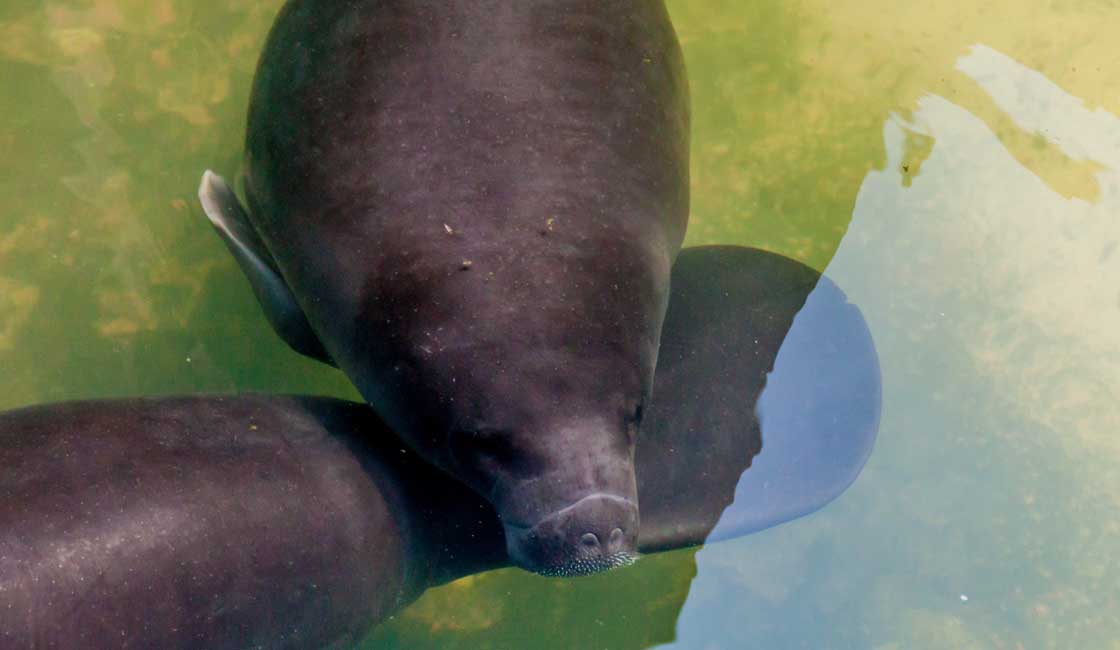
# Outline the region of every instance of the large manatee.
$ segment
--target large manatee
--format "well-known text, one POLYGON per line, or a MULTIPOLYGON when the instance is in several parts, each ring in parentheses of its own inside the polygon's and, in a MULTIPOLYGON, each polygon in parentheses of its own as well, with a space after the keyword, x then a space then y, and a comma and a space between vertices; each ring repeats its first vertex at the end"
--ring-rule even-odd
POLYGON ((681 52, 662 0, 290 0, 281 11, 264 48, 253 88, 247 126, 244 211, 222 178, 207 172, 199 192, 206 211, 246 272, 277 331, 298 350, 338 365, 380 415, 415 451, 488 498, 502 518, 511 557, 524 568, 545 574, 589 573, 629 562, 635 554, 639 520, 633 457, 638 430, 651 389, 672 266, 683 238, 688 214, 688 99, 681 52))
MULTIPOLYGON (((47 405, 0 415, 0 648, 346 648, 366 630, 435 585, 509 563, 502 526, 488 502, 410 452, 366 405, 323 398, 254 395, 134 399, 47 405)), ((654 395, 635 460, 645 520, 637 547, 645 553, 744 535, 814 511, 840 494, 857 477, 874 444, 880 407, 879 370, 872 341, 860 313, 832 283, 799 264, 760 251, 730 248, 686 249, 677 266, 654 395)))

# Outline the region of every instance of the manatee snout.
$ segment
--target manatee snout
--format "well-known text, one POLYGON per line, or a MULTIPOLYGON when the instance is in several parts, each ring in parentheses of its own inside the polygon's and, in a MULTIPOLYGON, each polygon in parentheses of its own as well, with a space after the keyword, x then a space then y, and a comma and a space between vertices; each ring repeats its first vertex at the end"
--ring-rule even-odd
POLYGON ((566 577, 588 575, 631 564, 637 559, 637 537, 639 517, 637 504, 630 498, 600 493, 587 496, 545 517, 529 528, 505 524, 506 545, 510 557, 522 568, 545 576, 566 577))

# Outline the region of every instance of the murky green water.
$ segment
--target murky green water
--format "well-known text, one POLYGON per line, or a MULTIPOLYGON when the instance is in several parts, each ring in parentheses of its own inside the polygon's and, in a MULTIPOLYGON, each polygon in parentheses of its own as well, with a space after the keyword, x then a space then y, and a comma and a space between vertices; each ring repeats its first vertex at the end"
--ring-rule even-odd
MULTIPOLYGON (((1120 5, 1107 0, 911 3, 845 0, 674 0, 669 3, 689 61, 694 109, 692 243, 736 243, 769 248, 827 270, 865 313, 880 351, 885 407, 877 451, 860 479, 840 500, 813 516, 742 540, 647 558, 633 568, 579 581, 544 580, 513 570, 478 576, 432 592, 370 636, 368 648, 875 648, 1120 649, 1120 292, 1120 5)), ((248 88, 258 49, 280 3, 276 0, 5 0, 0 13, 0 408, 71 398, 178 392, 256 390, 355 395, 342 375, 292 353, 271 333, 243 279, 193 200, 200 172, 208 165, 231 174, 238 162, 248 88)))

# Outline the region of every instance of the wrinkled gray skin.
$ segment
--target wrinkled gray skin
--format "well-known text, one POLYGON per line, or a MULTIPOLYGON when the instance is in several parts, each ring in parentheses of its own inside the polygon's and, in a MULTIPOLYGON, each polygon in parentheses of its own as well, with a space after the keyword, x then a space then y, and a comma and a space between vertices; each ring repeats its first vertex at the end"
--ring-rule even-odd
MULTIPOLYGON (((508 564, 502 527, 491 505, 456 480, 419 459, 364 405, 323 398, 266 396, 198 396, 58 404, 0 413, 0 648, 304 649, 350 647, 366 630, 435 585, 508 564)), ((685 250, 674 270, 672 302, 666 320, 654 397, 636 455, 638 487, 645 517, 639 547, 645 553, 749 534, 814 511, 841 494, 861 471, 875 440, 880 404, 880 375, 874 347, 861 315, 835 286, 800 264, 758 250, 716 247, 685 250), (753 413, 759 395, 771 404, 761 426, 753 413)))
POLYGON ((633 461, 635 439, 652 383, 672 264, 684 235, 688 212, 688 100, 681 53, 662 0, 543 0, 292 0, 282 9, 261 56, 248 115, 245 187, 249 209, 242 212, 218 178, 208 174, 201 192, 208 213, 245 269, 277 330, 300 351, 335 362, 385 420, 412 448, 489 499, 503 518, 511 555, 521 567, 548 575, 595 571, 626 562, 634 555, 639 523, 633 461))

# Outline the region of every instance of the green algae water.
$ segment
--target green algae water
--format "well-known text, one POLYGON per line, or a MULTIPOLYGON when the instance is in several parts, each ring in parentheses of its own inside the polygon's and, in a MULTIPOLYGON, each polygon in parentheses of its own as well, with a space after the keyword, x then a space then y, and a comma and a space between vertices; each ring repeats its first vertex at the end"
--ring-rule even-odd
MULTIPOLYGON (((743 539, 645 558, 633 567, 581 580, 548 580, 511 569, 472 577, 431 592, 371 633, 362 648, 723 649, 1120 648, 1120 286, 1120 5, 1102 0, 912 3, 842 0, 674 0, 668 3, 688 61, 693 103, 693 209, 688 244, 730 243, 771 249, 827 272, 865 313, 883 369, 884 405, 877 449, 854 487, 819 513, 743 539)), ((150 394, 250 391, 295 392, 357 397, 342 374, 296 355, 271 332, 240 273, 198 208, 194 190, 205 167, 233 176, 240 156, 249 87, 259 48, 280 4, 277 0, 5 0, 0 15, 0 409, 67 399, 150 394)))

